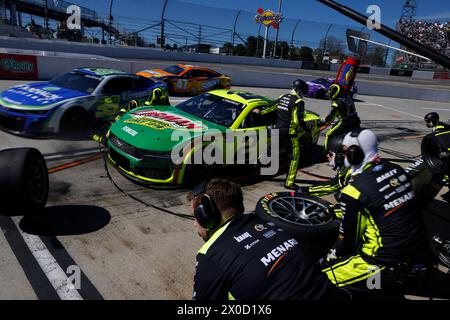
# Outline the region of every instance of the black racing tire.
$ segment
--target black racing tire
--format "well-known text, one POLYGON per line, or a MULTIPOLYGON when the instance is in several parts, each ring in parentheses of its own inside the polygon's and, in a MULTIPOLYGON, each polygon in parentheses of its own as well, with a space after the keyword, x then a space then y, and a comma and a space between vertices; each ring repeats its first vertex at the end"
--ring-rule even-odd
POLYGON ((66 111, 63 115, 61 119, 59 132, 64 135, 74 135, 85 134, 86 130, 91 129, 91 122, 88 113, 82 108, 78 107, 74 107, 66 111))
POLYGON ((450 133, 445 133, 443 134, 438 132, 429 134, 423 138, 421 145, 421 150, 422 156, 426 164, 431 171, 436 175, 443 175, 448 174, 448 170, 450 169, 450 133))
POLYGON ((323 210, 330 207, 330 203, 317 197, 291 192, 280 192, 266 195, 258 201, 255 211, 258 216, 264 220, 272 222, 296 238, 308 254, 315 258, 323 257, 329 250, 337 238, 338 234, 339 222, 333 218, 326 215, 323 210))
POLYGON ((320 89, 316 92, 315 97, 317 99, 325 99, 326 93, 326 91, 322 89, 320 89))
POLYGON ((47 166, 43 156, 37 149, 31 148, 15 148, 0 151, 0 212, 7 215, 16 214, 34 214, 45 207, 48 198, 49 188, 49 183, 47 166))
POLYGON ((167 85, 169 95, 175 94, 174 93, 174 88, 173 83, 169 81, 165 81, 165 82, 167 85))

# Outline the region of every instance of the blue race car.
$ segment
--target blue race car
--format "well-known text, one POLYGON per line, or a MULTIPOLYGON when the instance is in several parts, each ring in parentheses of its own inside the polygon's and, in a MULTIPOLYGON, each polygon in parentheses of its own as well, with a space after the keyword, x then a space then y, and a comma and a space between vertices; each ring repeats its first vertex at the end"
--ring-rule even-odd
POLYGON ((95 68, 79 68, 46 82, 26 84, 13 87, 0 94, 0 128, 19 134, 32 135, 52 134, 65 131, 75 127, 88 127, 88 124, 99 123, 112 120, 119 112, 122 107, 128 106, 130 101, 135 100, 140 105, 152 97, 154 89, 161 88, 168 95, 167 84, 157 79, 150 79, 132 74, 128 74, 118 70, 95 68))
MULTIPOLYGON (((334 81, 333 79, 329 78, 318 78, 318 79, 306 82, 308 86, 308 92, 307 96, 310 97, 320 99, 329 99, 328 92, 328 90, 331 85, 334 81)), ((358 88, 354 83, 353 85, 350 92, 350 96, 354 99, 356 98, 358 92, 358 88)))

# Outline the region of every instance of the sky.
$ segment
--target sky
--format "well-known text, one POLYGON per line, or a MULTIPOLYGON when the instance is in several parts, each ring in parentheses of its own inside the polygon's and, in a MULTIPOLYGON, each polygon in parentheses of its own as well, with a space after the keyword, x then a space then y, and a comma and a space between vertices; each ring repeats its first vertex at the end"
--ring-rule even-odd
MULTIPOLYGON (((278 11, 279 0, 168 0, 165 18, 173 21, 165 25, 172 40, 180 44, 184 44, 183 36, 192 38, 200 34, 205 37, 210 36, 215 36, 223 42, 231 38, 231 33, 210 27, 232 29, 238 10, 242 10, 236 24, 236 31, 244 40, 250 35, 264 34, 254 20, 258 7, 278 11), (177 21, 193 23, 197 25, 184 24, 177 21), (206 25, 200 29, 198 24, 206 25)), ((318 45, 319 40, 329 32, 328 36, 345 37, 345 30, 350 26, 358 31, 364 27, 329 8, 315 0, 283 0, 281 11, 285 18, 280 27, 279 36, 281 40, 289 41, 293 39, 296 45, 307 45, 313 47, 318 45), (301 20, 296 27, 297 21, 301 20)), ((160 20, 164 0, 113 0, 112 13, 116 24, 130 32, 142 29, 152 25, 160 20)), ((405 0, 336 0, 341 4, 346 5, 366 15, 367 6, 375 4, 381 8, 381 22, 393 28, 400 15, 405 0)), ((432 20, 450 20, 450 0, 416 0, 417 6, 417 17, 432 20)), ((69 0, 70 2, 96 10, 100 15, 107 17, 111 0, 69 0)), ((156 38, 158 30, 154 28, 141 34, 148 38, 156 38)), ((372 32, 370 39, 387 43, 389 40, 380 35, 372 32)), ((270 29, 269 38, 273 39, 275 32, 270 29)))
MULTIPOLYGON (((282 0, 282 12, 286 18, 297 19, 304 19, 321 22, 334 22, 338 24, 348 24, 352 21, 338 14, 329 8, 314 0, 282 0)), ((279 0, 228 0, 224 1, 212 0, 182 0, 180 1, 168 0, 168 12, 178 16, 183 16, 183 8, 176 5, 180 2, 190 3, 203 6, 236 10, 241 10, 251 12, 256 14, 257 8, 270 9, 277 12, 279 0)), ((162 0, 113 0, 113 14, 118 12, 122 15, 146 17, 156 18, 162 6, 162 0)), ((382 11, 382 20, 393 21, 397 19, 400 15, 402 6, 405 0, 338 0, 341 4, 346 5, 363 13, 369 5, 377 4, 382 11)), ((418 18, 435 19, 450 19, 450 0, 416 0, 418 8, 417 13, 418 18)), ((72 0, 71 2, 95 9, 99 12, 106 14, 108 13, 110 0, 72 0)), ((202 14, 202 9, 198 14, 202 14)))

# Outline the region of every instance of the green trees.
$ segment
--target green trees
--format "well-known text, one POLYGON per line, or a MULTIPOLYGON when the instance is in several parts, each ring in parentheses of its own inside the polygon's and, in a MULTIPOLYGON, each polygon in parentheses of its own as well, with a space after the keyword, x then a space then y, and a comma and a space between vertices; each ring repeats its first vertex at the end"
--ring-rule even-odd
MULTIPOLYGON (((222 54, 241 56, 250 56, 252 57, 257 56, 261 57, 263 53, 264 40, 250 35, 243 44, 241 43, 234 46, 229 42, 224 43, 221 49, 222 54)), ((277 49, 275 55, 276 58, 295 60, 313 61, 313 49, 307 46, 298 47, 290 46, 288 42, 284 41, 279 41, 277 44, 277 49)), ((274 41, 268 41, 266 55, 268 57, 273 57, 274 41)))

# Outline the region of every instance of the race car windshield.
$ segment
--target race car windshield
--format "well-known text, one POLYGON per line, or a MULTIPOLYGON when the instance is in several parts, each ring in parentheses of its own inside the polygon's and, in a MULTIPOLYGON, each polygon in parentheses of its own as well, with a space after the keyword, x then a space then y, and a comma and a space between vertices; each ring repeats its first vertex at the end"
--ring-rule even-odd
POLYGON ((94 91, 100 82, 100 78, 94 77, 83 73, 71 72, 58 77, 51 80, 50 83, 56 86, 82 92, 91 93, 94 91))
POLYGON ((244 104, 217 96, 206 93, 193 98, 177 105, 176 108, 200 118, 223 126, 230 127, 234 122, 244 108, 244 104))
POLYGON ((167 72, 175 75, 179 75, 180 73, 184 71, 184 69, 178 66, 170 66, 172 67, 168 67, 164 69, 163 70, 167 72))

